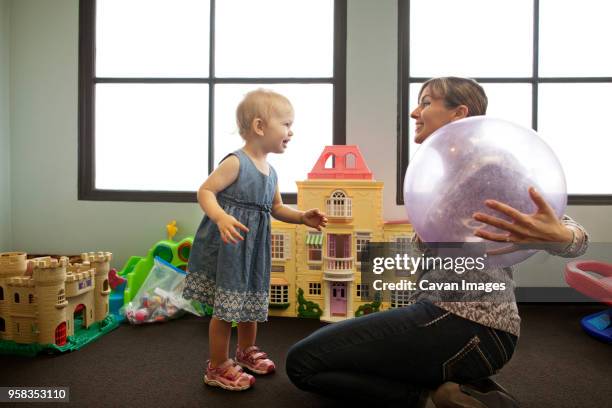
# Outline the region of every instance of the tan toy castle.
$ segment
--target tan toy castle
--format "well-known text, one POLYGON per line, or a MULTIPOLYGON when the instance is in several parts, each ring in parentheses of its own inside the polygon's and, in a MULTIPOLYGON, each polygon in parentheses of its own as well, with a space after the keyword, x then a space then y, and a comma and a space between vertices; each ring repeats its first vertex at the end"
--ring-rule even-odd
POLYGON ((110 290, 108 276, 112 254, 108 252, 85 253, 81 255, 82 263, 69 264, 66 257, 55 259, 47 257, 27 261, 25 253, 0 253, 0 340, 11 341, 20 344, 38 343, 43 345, 50 344, 63 347, 67 341, 67 336, 74 336, 75 332, 105 319, 108 315, 110 290))
POLYGON ((298 182, 297 205, 299 209, 320 208, 329 218, 328 226, 321 232, 302 225, 289 224, 278 221, 272 221, 272 262, 269 315, 293 317, 316 317, 329 322, 338 321, 375 311, 407 305, 408 294, 401 291, 392 291, 390 301, 378 302, 374 305, 362 300, 364 292, 373 295, 373 289, 361 282, 360 263, 368 242, 392 242, 408 245, 413 233, 412 227, 407 221, 385 222, 382 217, 383 209, 382 204, 383 182, 375 181, 357 146, 352 145, 326 147, 305 181, 298 182))

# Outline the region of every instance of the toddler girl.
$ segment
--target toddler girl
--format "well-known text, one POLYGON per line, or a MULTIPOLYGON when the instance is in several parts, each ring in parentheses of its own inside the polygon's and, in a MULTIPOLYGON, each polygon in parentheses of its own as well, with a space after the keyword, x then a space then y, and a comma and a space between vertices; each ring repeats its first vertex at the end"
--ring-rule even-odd
POLYGON ((274 373, 275 365, 255 344, 257 323, 267 320, 271 262, 271 233, 270 214, 280 221, 304 224, 319 230, 327 224, 327 218, 317 209, 298 211, 283 205, 278 187, 276 171, 266 162, 268 153, 283 153, 294 134, 291 129, 294 116, 292 105, 286 97, 268 90, 258 89, 247 94, 237 109, 237 125, 245 144, 243 148, 227 155, 198 190, 198 200, 205 214, 195 236, 189 261, 184 296, 212 306, 214 311, 209 326, 210 359, 207 364, 204 383, 234 391, 249 389, 254 383, 254 377, 244 372, 243 367, 256 374, 274 373), (232 320, 238 323, 238 345, 234 360, 229 358, 229 344, 232 320))

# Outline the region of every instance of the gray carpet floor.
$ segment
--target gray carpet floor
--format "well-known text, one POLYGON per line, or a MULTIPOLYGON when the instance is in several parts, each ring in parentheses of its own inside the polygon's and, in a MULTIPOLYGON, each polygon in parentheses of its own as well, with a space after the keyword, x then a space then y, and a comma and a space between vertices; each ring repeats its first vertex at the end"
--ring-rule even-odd
MULTIPOLYGON (((203 368, 207 353, 207 318, 185 317, 168 323, 136 327, 124 325, 81 350, 63 355, 40 355, 34 358, 0 356, 0 386, 70 386, 70 405, 89 407, 240 407, 262 406, 271 407, 336 407, 345 405, 295 389, 284 372, 284 358, 290 345, 323 325, 317 321, 285 318, 271 318, 269 323, 260 325, 259 341, 278 364, 278 373, 269 377, 258 377, 255 388, 238 394, 202 386, 203 368)), ((612 346, 601 343, 582 332, 579 323, 581 317, 602 310, 602 306, 578 304, 520 305, 522 320, 522 333, 515 356, 495 379, 502 384, 521 401, 523 408, 555 407, 560 408, 612 408, 612 346)), ((29 404, 22 403, 14 406, 24 407, 29 404)))

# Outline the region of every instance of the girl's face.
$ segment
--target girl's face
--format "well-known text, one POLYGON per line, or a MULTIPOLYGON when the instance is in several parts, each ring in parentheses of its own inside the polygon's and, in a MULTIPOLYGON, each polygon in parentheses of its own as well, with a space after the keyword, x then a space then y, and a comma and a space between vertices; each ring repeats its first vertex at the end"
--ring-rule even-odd
POLYGON ((449 123, 462 117, 458 117, 457 108, 449 109, 445 106, 443 99, 434 97, 428 85, 421 93, 419 104, 412 112, 410 116, 416 121, 415 136, 415 143, 420 144, 435 131, 441 127, 449 123))
POLYGON ((293 110, 284 110, 286 111, 273 114, 264 126, 264 139, 263 141, 268 152, 277 153, 283 153, 287 147, 287 146, 293 135, 291 128, 294 119, 293 110))

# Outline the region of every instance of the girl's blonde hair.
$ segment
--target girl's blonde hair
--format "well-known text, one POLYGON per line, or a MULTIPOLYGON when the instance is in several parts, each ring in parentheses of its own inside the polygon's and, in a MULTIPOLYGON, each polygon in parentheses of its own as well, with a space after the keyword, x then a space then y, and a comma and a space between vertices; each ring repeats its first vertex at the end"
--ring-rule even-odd
POLYGON ((283 114, 289 112, 293 112, 293 108, 289 100, 284 96, 271 90, 260 88, 247 93, 236 109, 236 121, 240 135, 244 138, 248 135, 254 120, 258 118, 266 122, 274 115, 283 114))
POLYGON ((418 97, 419 102, 423 91, 428 85, 433 97, 443 99, 446 108, 451 109, 463 105, 467 106, 468 110, 468 116, 486 115, 488 99, 481 85, 472 79, 456 77, 441 77, 430 79, 423 84, 419 93, 418 97))

